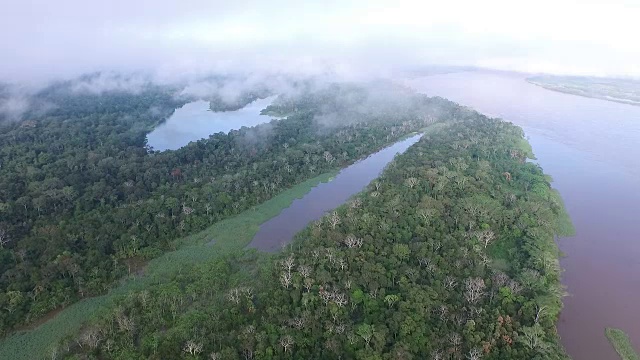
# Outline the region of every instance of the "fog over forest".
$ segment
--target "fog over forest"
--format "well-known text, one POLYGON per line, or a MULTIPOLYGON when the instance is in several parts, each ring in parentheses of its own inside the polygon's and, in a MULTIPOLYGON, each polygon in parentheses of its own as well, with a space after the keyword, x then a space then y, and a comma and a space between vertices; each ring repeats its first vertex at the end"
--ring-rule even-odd
MULTIPOLYGON (((293 81, 312 78, 325 82, 340 80, 353 81, 400 77, 408 73, 459 66, 517 71, 589 75, 636 76, 640 74, 640 51, 631 37, 640 30, 637 21, 640 7, 623 1, 614 3, 599 1, 583 2, 546 0, 530 4, 493 0, 480 3, 463 0, 444 2, 402 0, 391 4, 380 1, 331 1, 320 4, 304 4, 288 0, 230 2, 197 0, 187 4, 168 0, 129 2, 118 0, 105 3, 71 0, 60 3, 32 0, 6 3, 0 16, 0 31, 11 36, 0 37, 0 115, 9 119, 19 119, 33 104, 31 96, 55 81, 77 79, 71 90, 96 94, 106 91, 138 92, 151 83, 178 86, 182 94, 203 98, 215 93, 226 101, 233 101, 240 94, 262 83, 283 94, 294 89, 293 81), (78 80, 85 73, 93 76, 78 80)), ((42 112, 55 104, 40 104, 42 112)))
POLYGON ((431 64, 476 66, 520 71, 599 75, 639 75, 640 49, 632 37, 640 31, 637 19, 640 14, 640 5, 627 1, 602 1, 546 0, 530 3, 493 0, 480 2, 457 0, 444 2, 403 0, 390 3, 375 0, 329 1, 316 4, 302 3, 290 0, 229 2, 196 0, 187 3, 165 0, 132 2, 121 0, 102 2, 71 0, 60 2, 32 0, 6 2, 0 15, 0 32, 11 35, 1 37, 0 80, 35 84, 97 71, 150 72, 159 81, 176 81, 212 73, 284 73, 302 75, 336 74, 353 78, 373 75, 388 75, 400 69, 431 64))

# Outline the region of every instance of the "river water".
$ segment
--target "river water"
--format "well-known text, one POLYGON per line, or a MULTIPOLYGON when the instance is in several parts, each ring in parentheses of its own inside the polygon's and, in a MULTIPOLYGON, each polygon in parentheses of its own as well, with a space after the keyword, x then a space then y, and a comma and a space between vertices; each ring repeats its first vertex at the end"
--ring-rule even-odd
POLYGON ((296 199, 292 204, 278 215, 263 223, 249 246, 265 251, 276 251, 291 241, 296 233, 300 232, 311 222, 319 219, 327 212, 343 204, 352 196, 360 192, 374 179, 379 175, 387 164, 392 161, 395 155, 403 152, 420 139, 421 135, 415 135, 385 148, 350 166, 340 171, 336 177, 327 183, 321 183, 300 199, 296 199))
POLYGON ((190 142, 202 139, 219 132, 227 133, 231 130, 237 130, 244 126, 249 127, 270 121, 272 117, 260 115, 261 110, 270 105, 276 96, 256 100, 237 111, 214 112, 209 109, 209 102, 201 100, 188 103, 176 110, 169 119, 157 127, 147 135, 147 143, 155 150, 174 150, 184 146, 190 142))
POLYGON ((640 107, 555 92, 527 83, 523 75, 485 72, 465 72, 430 76, 407 81, 407 85, 429 95, 437 95, 471 107, 485 114, 502 118, 523 127, 541 167, 554 178, 553 186, 560 191, 576 229, 576 237, 559 239, 559 246, 565 256, 561 261, 563 269, 563 282, 569 294, 564 300, 564 308, 560 316, 558 327, 562 342, 570 356, 575 359, 619 360, 604 334, 605 327, 619 327, 629 335, 636 350, 640 350, 640 107))

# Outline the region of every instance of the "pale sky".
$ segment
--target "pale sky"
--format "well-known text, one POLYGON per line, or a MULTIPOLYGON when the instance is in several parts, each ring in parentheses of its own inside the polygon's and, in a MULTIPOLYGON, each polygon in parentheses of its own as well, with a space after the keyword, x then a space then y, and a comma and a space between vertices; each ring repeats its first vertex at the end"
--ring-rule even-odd
POLYGON ((562 0, 512 1, 492 0, 475 1, 459 0, 425 1, 396 0, 388 2, 373 0, 307 2, 298 0, 244 1, 195 0, 191 1, 137 0, 0 0, 0 79, 14 81, 35 81, 72 76, 96 70, 134 71, 150 70, 169 78, 212 71, 278 71, 296 73, 311 73, 331 70, 355 76, 365 73, 383 73, 409 66, 440 64, 477 66, 509 70, 574 74, 640 76, 640 1, 580 1, 562 0))

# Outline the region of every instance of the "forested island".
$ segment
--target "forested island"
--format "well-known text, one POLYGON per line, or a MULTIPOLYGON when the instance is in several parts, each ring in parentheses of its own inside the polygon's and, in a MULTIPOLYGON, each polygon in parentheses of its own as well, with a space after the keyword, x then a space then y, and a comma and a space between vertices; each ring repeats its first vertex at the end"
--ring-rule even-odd
POLYGON ((595 77, 573 76, 562 76, 545 75, 527 78, 528 82, 543 87, 547 89, 570 94, 600 99, 633 105, 640 105, 640 80, 629 78, 613 78, 595 77))
POLYGON ((294 244, 273 258, 250 252, 239 253, 184 271, 170 282, 124 297, 113 311, 89 325, 65 345, 72 353, 105 357, 148 358, 278 358, 443 359, 452 357, 546 359, 565 358, 554 329, 562 294, 554 235, 566 230, 565 215, 561 202, 539 167, 524 160, 531 155, 519 127, 471 113, 467 119, 458 119, 440 131, 429 135, 396 160, 370 188, 301 233, 294 244))
POLYGON ((55 344, 34 343, 41 340, 13 335, 0 348, 0 353, 15 359, 35 357, 141 359, 153 358, 264 359, 270 358, 447 359, 565 358, 554 327, 563 296, 554 236, 571 230, 562 203, 539 166, 527 161, 533 156, 520 128, 439 98, 432 98, 387 84, 362 85, 334 84, 281 96, 265 112, 287 116, 263 125, 214 135, 174 151, 157 152, 146 147, 145 134, 189 99, 176 97, 174 88, 148 85, 139 93, 75 94, 62 85, 39 94, 42 102, 61 104, 45 113, 27 113, 28 121, 4 123, 0 132, 0 196, 1 276, 2 333, 8 334, 60 308, 116 288, 120 279, 144 275, 146 262, 179 250, 189 236, 203 230, 226 234, 229 245, 237 232, 236 246, 214 247, 216 253, 166 272, 166 276, 122 292, 95 310, 93 318, 73 319, 73 324, 59 325, 55 344), (437 122, 440 126, 398 157, 368 189, 300 233, 294 243, 275 255, 242 249, 248 241, 241 226, 229 226, 237 219, 247 219, 271 199, 277 199, 289 189, 319 178, 437 122))

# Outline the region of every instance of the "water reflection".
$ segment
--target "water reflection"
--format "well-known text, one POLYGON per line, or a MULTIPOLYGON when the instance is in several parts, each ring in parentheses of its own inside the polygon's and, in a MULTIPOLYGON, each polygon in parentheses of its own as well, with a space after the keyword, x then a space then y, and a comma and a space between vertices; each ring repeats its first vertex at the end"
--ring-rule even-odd
POLYGON ((156 128, 147 136, 148 143, 154 150, 174 150, 186 145, 190 142, 206 138, 210 135, 219 132, 227 132, 244 126, 249 127, 270 121, 272 117, 260 115, 260 111, 272 103, 276 96, 259 99, 236 111, 218 112, 209 111, 209 102, 201 100, 189 103, 176 110, 168 120, 156 128))

